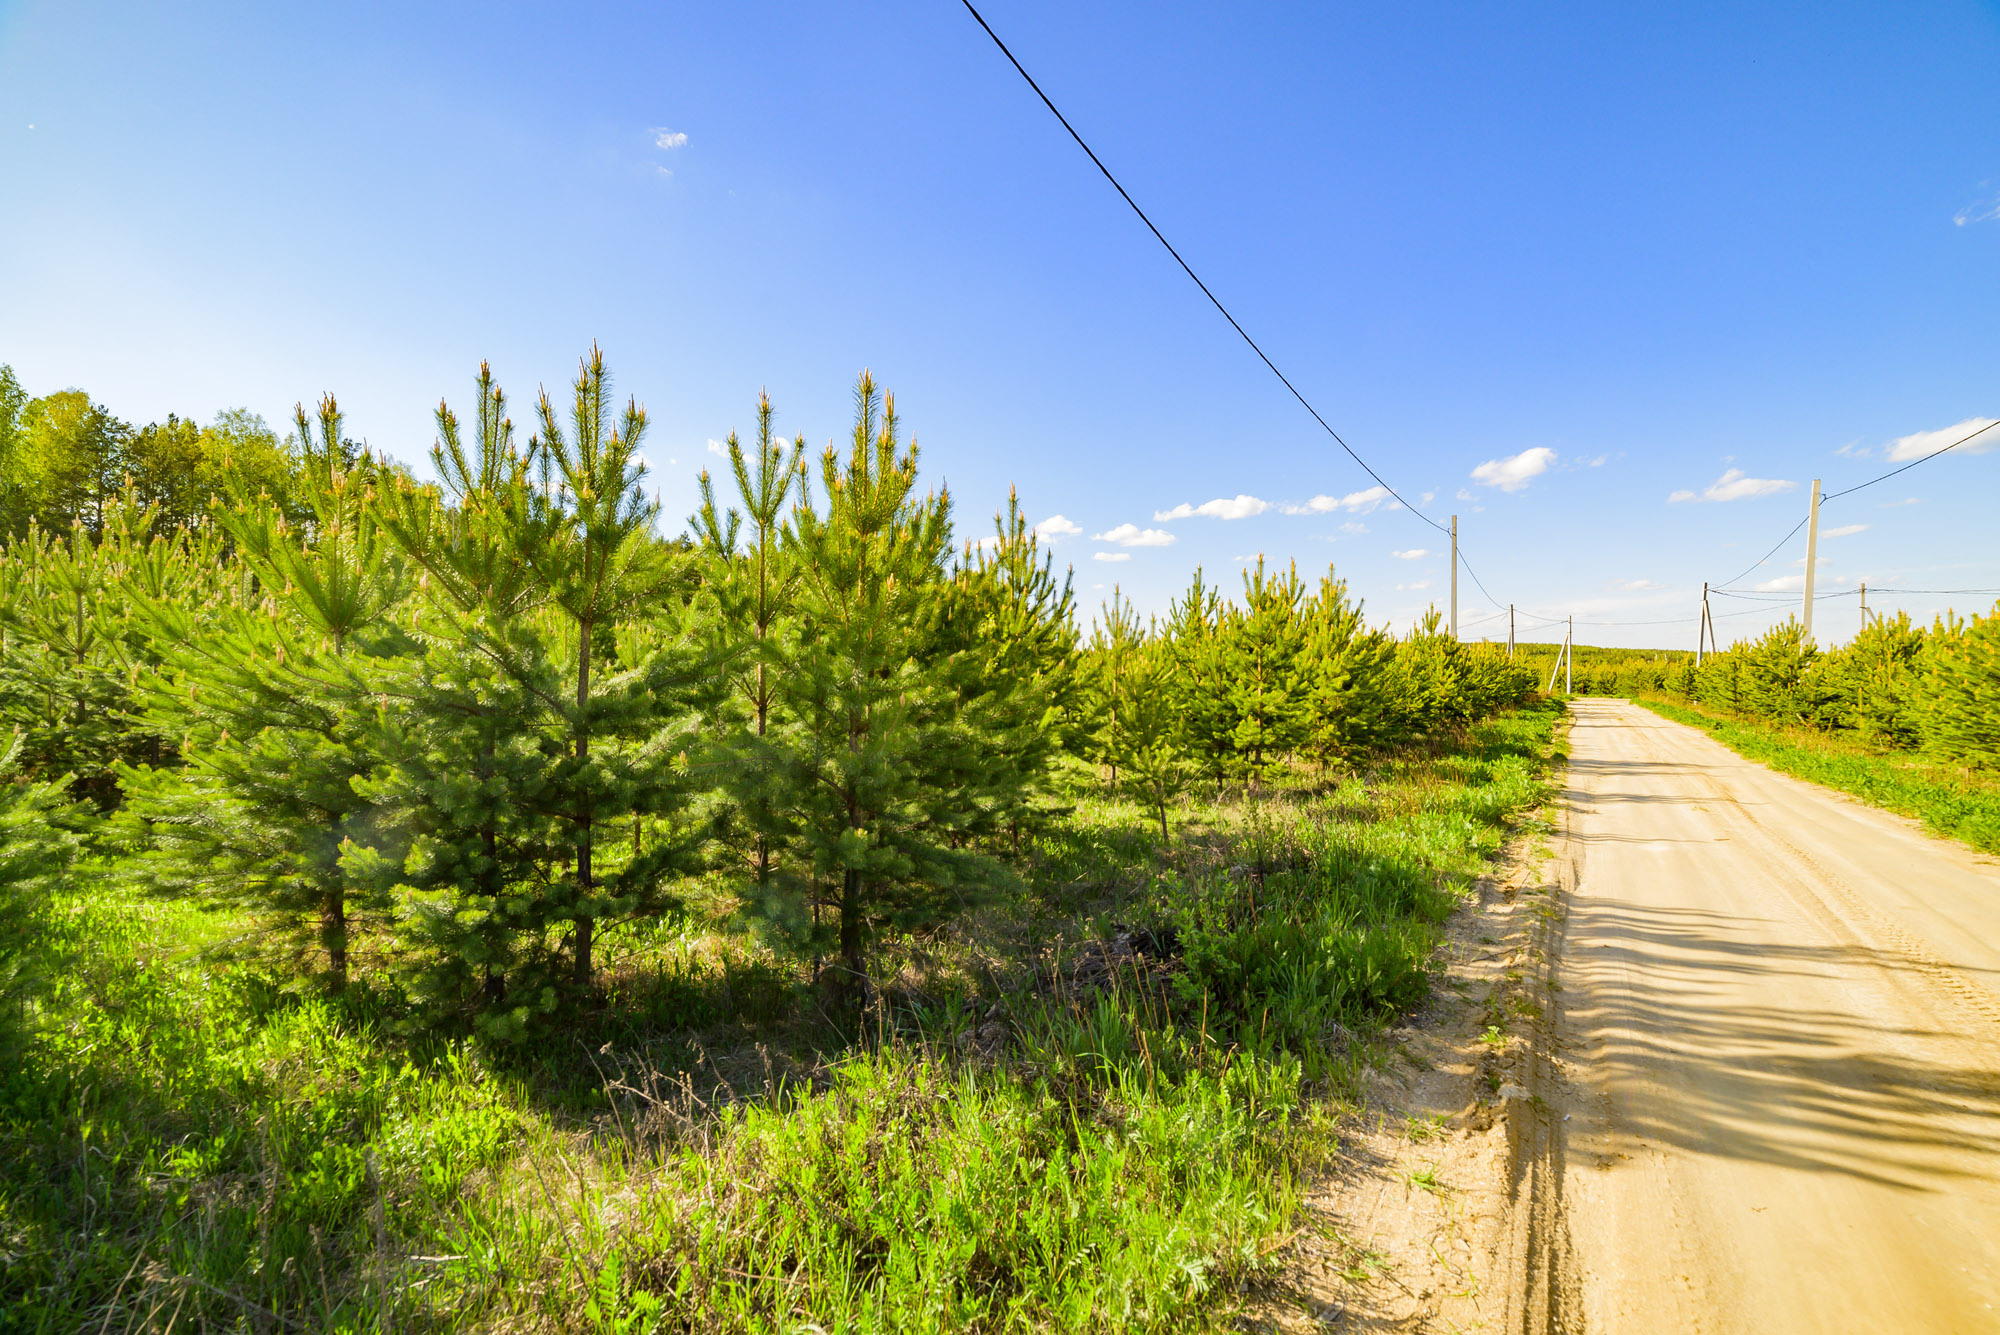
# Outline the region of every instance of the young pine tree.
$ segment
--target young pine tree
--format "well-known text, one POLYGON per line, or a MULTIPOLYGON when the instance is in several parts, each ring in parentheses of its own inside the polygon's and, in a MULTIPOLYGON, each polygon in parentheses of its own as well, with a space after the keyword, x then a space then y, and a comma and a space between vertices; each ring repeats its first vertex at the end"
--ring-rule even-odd
POLYGON ((1252 780, 1274 773, 1288 756, 1303 749, 1309 734, 1308 679, 1302 657, 1308 630, 1300 615, 1304 592, 1294 566, 1280 574, 1267 572, 1261 555, 1253 568, 1244 572, 1244 606, 1222 620, 1220 639, 1228 714, 1232 724, 1228 743, 1237 763, 1252 780))
POLYGON ((731 798, 749 875, 752 914, 798 934, 804 925, 800 907, 809 888, 786 862, 795 834, 776 791, 764 744, 780 709, 778 682, 785 658, 780 641, 800 577, 796 551, 783 540, 786 505, 804 494, 803 435, 786 445, 772 430, 773 410, 768 394, 759 397, 754 458, 732 431, 725 447, 741 508, 718 508, 710 475, 705 468, 698 479, 702 504, 691 523, 701 543, 707 593, 715 608, 712 646, 718 661, 727 664, 728 699, 717 704, 724 736, 746 735, 748 746, 723 745, 716 750, 718 777, 731 798), (738 545, 745 521, 749 528, 747 546, 738 545))
POLYGON ((867 940, 877 923, 930 916, 944 897, 985 878, 985 860, 958 850, 973 815, 954 776, 964 774, 978 739, 959 720, 953 663, 936 649, 951 543, 949 496, 916 494, 917 450, 902 447, 896 413, 864 372, 857 389, 856 424, 846 461, 830 448, 820 462, 826 512, 802 501, 792 512, 787 540, 797 554, 799 580, 776 674, 778 720, 765 737, 752 740, 778 806, 796 829, 806 874, 837 886, 838 944, 849 993, 865 982, 867 940))
POLYGON ((593 345, 575 381, 567 433, 546 393, 538 401, 540 432, 532 447, 549 459, 561 484, 557 491, 543 490, 533 512, 528 551, 561 622, 570 665, 570 694, 563 710, 572 761, 556 779, 574 858, 574 872, 562 887, 572 928, 573 984, 586 987, 593 976, 593 939, 599 918, 628 911, 623 895, 601 881, 596 857, 606 824, 631 818, 641 783, 624 745, 650 732, 649 706, 634 698, 630 674, 607 675, 616 664, 616 627, 620 619, 653 609, 675 584, 674 562, 652 531, 658 504, 647 499, 640 484, 646 470, 636 453, 647 424, 644 412, 632 400, 613 422, 609 378, 601 351, 593 345), (592 746, 602 738, 609 750, 595 755, 592 746))
POLYGON ((165 660, 152 689, 152 710, 183 733, 184 770, 122 770, 130 796, 129 825, 138 826, 155 882, 236 899, 264 913, 285 940, 309 923, 326 961, 326 986, 337 993, 349 980, 350 939, 359 905, 351 901, 342 852, 352 837, 370 838, 370 803, 353 786, 375 763, 369 740, 373 669, 403 644, 386 618, 406 589, 403 568, 379 526, 369 465, 352 461, 340 434, 341 413, 330 395, 320 405, 318 441, 302 406, 296 418, 303 449, 302 495, 311 519, 295 528, 271 499, 262 496, 212 510, 257 585, 208 605, 127 588, 147 616, 151 641, 165 660))
POLYGON ((953 657, 961 722, 978 740, 966 753, 973 763, 959 780, 976 816, 965 832, 973 838, 1003 831, 1017 853, 1022 832, 1042 829, 1056 808, 1045 781, 1075 706, 1078 651, 1071 579, 1054 577, 1052 556, 1043 552, 1019 505, 1018 495, 1010 491, 1007 511, 996 515, 994 544, 969 549, 948 590, 943 647, 953 657))

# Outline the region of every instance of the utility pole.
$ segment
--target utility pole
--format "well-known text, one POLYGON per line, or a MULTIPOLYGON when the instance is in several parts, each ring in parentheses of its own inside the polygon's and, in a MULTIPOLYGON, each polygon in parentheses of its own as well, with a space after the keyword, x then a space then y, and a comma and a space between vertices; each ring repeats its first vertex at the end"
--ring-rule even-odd
POLYGON ((1813 482, 1810 503, 1804 589, 1803 630, 1805 641, 1811 643, 1813 636, 1813 610, 1816 568, 1816 553, 1818 518, 1822 482, 1816 478, 1813 482))
POLYGON ((1574 619, 1572 614, 1568 619, 1564 654, 1565 670, 1565 695, 1573 695, 1573 631, 1574 619))
POLYGON ((1510 662, 1514 657, 1515 645, 1515 612, 1514 605, 1510 604, 1508 609, 1509 621, 1509 632, 1507 656, 1510 662))
POLYGON ((1451 518, 1450 532, 1451 544, 1450 619, 1450 629, 1453 640, 1458 640, 1458 550, 1457 517, 1455 513, 1451 518))
POLYGON ((1695 666, 1699 669, 1703 660, 1703 643, 1707 629, 1708 609, 1708 581, 1704 583, 1698 618, 1697 640, 1695 666))
POLYGON ((1868 628, 1869 623, 1868 616, 1868 609, 1866 601, 1866 585, 1864 581, 1860 585, 1860 619, 1861 629, 1864 633, 1868 628))

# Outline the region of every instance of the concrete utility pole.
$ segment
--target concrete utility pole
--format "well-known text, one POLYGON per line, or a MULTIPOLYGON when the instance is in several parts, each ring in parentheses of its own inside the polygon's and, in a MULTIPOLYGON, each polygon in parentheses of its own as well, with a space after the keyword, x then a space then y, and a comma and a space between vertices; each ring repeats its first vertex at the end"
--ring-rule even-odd
POLYGON ((1565 668, 1565 695, 1573 695, 1573 631, 1574 619, 1572 614, 1568 619, 1564 656, 1565 668))
POLYGON ((1866 601, 1866 585, 1863 581, 1860 585, 1860 621, 1861 629, 1864 633, 1869 626, 1868 615, 1868 609, 1866 601))
POLYGON ((1698 669, 1703 663, 1703 643, 1707 629, 1708 617, 1708 582, 1704 583, 1698 621, 1696 660, 1695 664, 1698 669))
POLYGON ((1450 534, 1451 538, 1450 624, 1451 635, 1455 641, 1458 637, 1458 600, 1457 517, 1455 513, 1451 518, 1450 534))
POLYGON ((1508 609, 1509 621, 1509 631, 1507 656, 1510 662, 1514 657, 1515 645, 1515 612, 1514 605, 1510 604, 1508 609))
POLYGON ((1813 611, 1816 565, 1816 553, 1818 518, 1821 489, 1821 481, 1815 478, 1812 487, 1809 516, 1804 588, 1803 630, 1805 640, 1810 643, 1813 637, 1813 611))

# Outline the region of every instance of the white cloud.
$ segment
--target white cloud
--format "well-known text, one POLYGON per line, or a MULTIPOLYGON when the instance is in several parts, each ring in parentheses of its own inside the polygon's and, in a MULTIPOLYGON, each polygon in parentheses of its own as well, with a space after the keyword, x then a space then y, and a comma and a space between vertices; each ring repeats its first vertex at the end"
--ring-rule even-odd
POLYGON ((1245 493, 1232 498, 1218 498, 1197 506, 1183 503, 1169 510, 1154 512, 1154 521, 1163 522, 1199 516, 1213 517, 1228 520, 1240 519, 1261 514, 1270 508, 1270 503, 1245 493))
POLYGON ((1395 586, 1399 591, 1408 590, 1423 590, 1431 587, 1431 581, 1427 580, 1422 580, 1407 584, 1399 584, 1395 586))
POLYGON ((1426 491, 1421 495, 1419 504, 1426 506, 1432 502, 1436 495, 1435 491, 1426 491))
POLYGON ((1699 494, 1686 490, 1675 491, 1669 497, 1670 502, 1695 501, 1724 502, 1765 496, 1793 488, 1797 483, 1788 480, 1749 478, 1741 469, 1730 468, 1699 494))
POLYGON ((1427 549, 1417 548, 1397 551, 1393 550, 1389 553, 1394 558, 1404 560, 1413 560, 1423 558, 1429 554, 1427 549))
POLYGON ((1280 507, 1283 512, 1290 515, 1313 514, 1325 514, 1340 511, 1359 514, 1369 513, 1390 499, 1388 491, 1381 485, 1339 496, 1319 495, 1302 504, 1286 504, 1280 507))
POLYGON ((971 542, 970 547, 976 551, 982 551, 997 550, 1001 544, 1001 540, 998 535, 987 535, 971 542))
POLYGON ((1667 587, 1663 583, 1641 579, 1613 581, 1613 586, 1620 589, 1631 591, 1639 591, 1658 590, 1667 587))
POLYGON ((1900 501, 1882 503, 1876 508, 1900 508, 1923 503, 1917 497, 1908 497, 1900 501))
POLYGON ((671 178, 674 174, 672 170, 663 166, 656 166, 655 169, 657 174, 663 178, 671 178))
POLYGON ((1898 438, 1887 447, 1886 456, 1891 462, 1901 462, 1920 458, 1965 439, 1964 444, 1958 446, 1958 452, 1977 455, 2000 447, 2000 428, 2000 419, 1982 418, 1969 418, 1954 425, 1932 431, 1915 433, 1898 438))
POLYGON ((715 439, 711 438, 706 441, 706 448, 709 453, 719 456, 726 456, 727 451, 724 443, 715 439))
POLYGON ((1601 455, 1583 462, 1585 467, 1592 468, 1598 468, 1604 466, 1610 458, 1610 454, 1601 454, 1601 455))
POLYGON ((1993 221, 2000 221, 2000 194, 1982 201, 1967 205, 1956 212, 1953 217, 1954 224, 1962 227, 1970 223, 1993 221))
POLYGON ((1141 529, 1130 523, 1125 523, 1099 534, 1092 535, 1093 541, 1108 542, 1127 547, 1165 547, 1176 541, 1175 535, 1164 530, 1154 529, 1141 529))
POLYGON ((1802 591, 1804 582, 1803 574, 1784 576, 1763 582, 1754 586, 1757 591, 1768 592, 1795 592, 1802 591))
POLYGON ((1112 552, 1098 551, 1093 554, 1093 559, 1106 562, 1122 562, 1131 560, 1131 554, 1127 552, 1112 552))
POLYGON ((1865 523, 1860 523, 1841 526, 1829 529, 1820 534, 1821 538, 1834 538, 1847 536, 1867 531, 1871 526, 1865 523))
POLYGON ((1469 502, 1475 499, 1472 492, 1465 488, 1460 488, 1456 493, 1456 498, 1460 500, 1469 502))
POLYGON ((655 147, 664 150, 672 150, 684 146, 688 141, 687 133, 674 131, 665 127, 654 127, 647 132, 653 136, 655 147))
POLYGON ((1353 534, 1365 534, 1370 532, 1369 526, 1355 521, 1343 522, 1340 527, 1342 532, 1353 534))
POLYGON ((1833 451, 1836 456, 1855 458, 1869 458, 1870 452, 1867 447, 1860 445, 1858 441, 1845 443, 1833 451))
POLYGON ((1055 514, 1034 527, 1035 535, 1053 545, 1061 538, 1077 536, 1083 532, 1082 528, 1062 514, 1055 514))
POLYGON ((1529 481, 1547 471, 1557 458, 1556 451, 1547 447, 1534 447, 1514 455, 1485 462, 1472 470, 1471 477, 1483 485, 1496 487, 1507 492, 1517 491, 1526 486, 1529 481))

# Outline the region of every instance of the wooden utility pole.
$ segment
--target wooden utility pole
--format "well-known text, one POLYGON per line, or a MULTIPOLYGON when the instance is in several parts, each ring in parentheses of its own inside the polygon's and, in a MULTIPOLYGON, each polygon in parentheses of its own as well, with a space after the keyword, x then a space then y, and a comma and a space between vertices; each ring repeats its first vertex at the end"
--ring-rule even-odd
POLYGON ((1457 515, 1451 517, 1450 532, 1451 544, 1450 617, 1450 629, 1453 640, 1458 640, 1458 556, 1457 515))
POLYGON ((1811 642, 1813 637, 1813 612, 1816 566, 1816 553, 1818 518, 1821 489, 1821 480, 1815 479, 1812 485, 1808 527, 1808 543, 1806 557, 1804 589, 1803 628, 1805 641, 1811 642))

